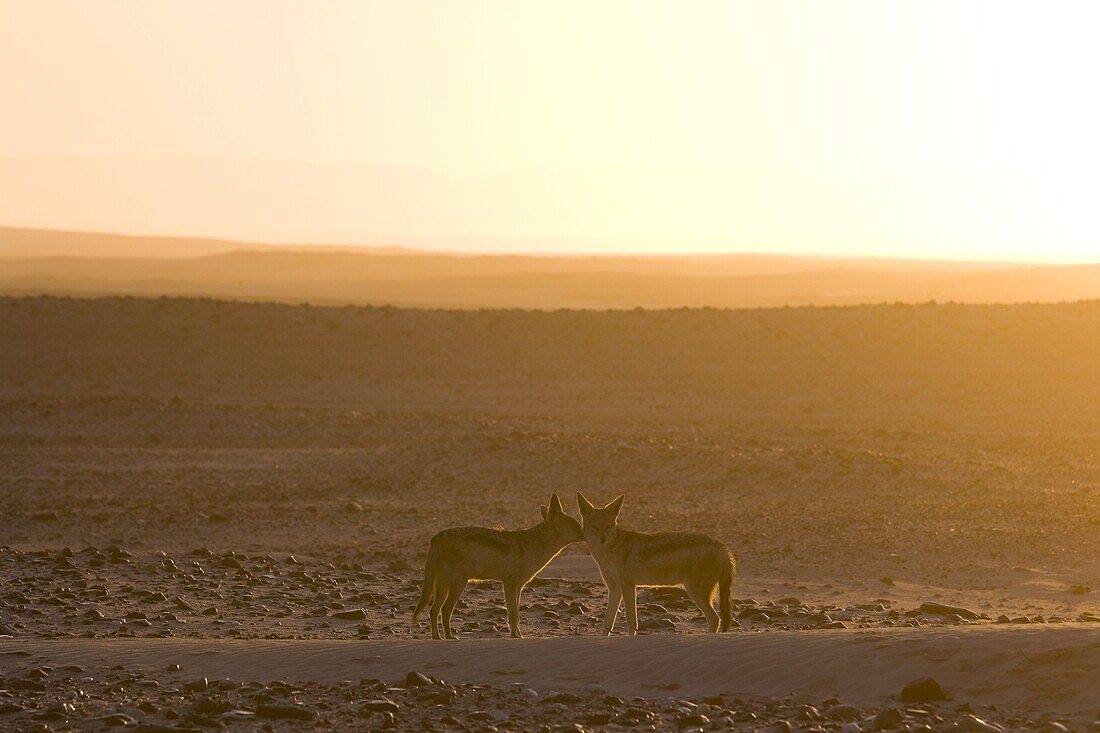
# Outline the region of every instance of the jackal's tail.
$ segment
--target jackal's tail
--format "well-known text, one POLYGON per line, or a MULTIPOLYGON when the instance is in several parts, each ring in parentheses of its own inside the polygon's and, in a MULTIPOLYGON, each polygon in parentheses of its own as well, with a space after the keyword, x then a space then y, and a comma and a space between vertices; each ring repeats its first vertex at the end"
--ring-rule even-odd
POLYGON ((729 630, 733 623, 731 603, 731 588, 735 570, 735 560, 731 554, 728 563, 724 563, 720 571, 719 584, 719 609, 720 623, 719 630, 723 632, 729 630))
POLYGON ((424 568, 424 579, 419 600, 414 610, 412 620, 414 625, 417 623, 419 615, 428 605, 431 601, 434 594, 434 590, 437 556, 436 546, 433 542, 429 548, 424 568))

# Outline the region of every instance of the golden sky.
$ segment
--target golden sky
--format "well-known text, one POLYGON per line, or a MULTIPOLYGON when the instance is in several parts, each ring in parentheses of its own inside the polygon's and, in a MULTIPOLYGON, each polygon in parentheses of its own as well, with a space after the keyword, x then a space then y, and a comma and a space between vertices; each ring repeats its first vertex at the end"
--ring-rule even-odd
POLYGON ((1099 45, 1100 3, 926 2, 456 2, 100 1, 96 2, 0 1, 0 224, 286 240, 385 242, 485 250, 596 251, 749 251, 1100 262, 1100 144, 1099 45))

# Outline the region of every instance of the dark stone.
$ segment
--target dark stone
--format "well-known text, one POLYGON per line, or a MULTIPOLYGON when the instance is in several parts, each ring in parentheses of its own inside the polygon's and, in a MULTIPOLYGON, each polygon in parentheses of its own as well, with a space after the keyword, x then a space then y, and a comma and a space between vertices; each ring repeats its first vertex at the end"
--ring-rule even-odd
POLYGON ((926 602, 921 604, 918 610, 922 613, 930 615, 938 615, 947 616, 956 615, 964 619, 971 620, 977 620, 983 617, 979 614, 963 607, 951 606, 934 602, 926 602))
POLYGON ((933 678, 923 678, 911 682, 902 689, 900 699, 902 703, 920 703, 940 701, 947 698, 946 692, 933 678))
POLYGON ((406 675, 405 682, 405 687, 417 687, 430 685, 431 681, 427 676, 415 671, 411 671, 406 675))
POLYGON ((202 715, 216 715, 221 714, 233 709, 233 705, 227 700, 203 696, 198 699, 192 706, 192 711, 202 715))
POLYGON ((550 703, 559 703, 569 705, 578 703, 582 700, 581 696, 573 693, 561 692, 543 698, 542 702, 549 704, 550 703))
POLYGON ((97 719, 108 727, 125 727, 135 725, 137 721, 132 718, 131 717, 121 713, 116 713, 97 719))
POLYGON ((195 681, 184 684, 184 689, 189 692, 205 691, 210 685, 209 681, 205 676, 195 681))
POLYGON ((710 722, 709 718, 705 715, 701 713, 695 713, 677 717, 677 725, 680 727, 705 727, 709 726, 710 722))
POLYGON ((873 720, 873 729, 877 731, 890 730, 900 727, 904 719, 902 712, 895 708, 886 708, 878 713, 873 720))

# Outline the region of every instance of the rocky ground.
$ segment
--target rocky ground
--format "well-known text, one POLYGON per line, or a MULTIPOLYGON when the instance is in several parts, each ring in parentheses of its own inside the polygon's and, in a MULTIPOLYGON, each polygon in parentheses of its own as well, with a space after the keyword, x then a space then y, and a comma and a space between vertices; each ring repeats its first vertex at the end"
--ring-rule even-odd
MULTIPOLYGON (((93 675, 78 665, 57 669, 39 667, 0 678, 0 721, 7 728, 29 731, 54 731, 125 728, 145 733, 247 729, 287 731, 304 729, 359 730, 579 731, 590 730, 785 731, 988 731, 1019 730, 1066 731, 1072 728, 1056 720, 1027 720, 992 709, 979 709, 932 700, 869 708, 853 706, 835 698, 810 702, 793 696, 767 700, 718 695, 698 699, 660 696, 629 699, 597 693, 541 692, 518 686, 510 689, 474 684, 453 685, 412 670, 401 680, 364 679, 332 684, 196 679, 184 681, 171 667, 162 674, 133 673, 121 666, 93 675)), ((940 696, 926 685, 911 691, 913 697, 935 698, 940 696)))
MULTIPOLYGON (((731 696, 679 697, 652 695, 630 699, 605 694, 471 684, 450 685, 412 670, 404 680, 354 680, 337 684, 281 681, 190 678, 172 663, 160 675, 118 664, 90 671, 78 665, 36 666, 16 650, 0 654, 0 727, 13 730, 56 731, 121 727, 144 731, 236 729, 285 730, 589 730, 618 729, 867 731, 884 730, 1080 730, 1081 723, 1054 715, 1033 716, 941 700, 935 690, 916 695, 918 702, 855 706, 838 699, 811 700, 795 695, 766 699, 731 696)), ((196 550, 185 554, 135 553, 116 547, 30 552, 5 547, 0 549, 0 633, 20 638, 358 639, 368 646, 376 640, 427 636, 426 628, 408 623, 419 587, 415 574, 307 558, 196 550)), ((785 630, 911 627, 1009 623, 1100 622, 1099 616, 1082 612, 1077 618, 992 615, 931 602, 912 608, 895 608, 889 601, 841 606, 816 606, 785 598, 765 601, 735 600, 736 633, 774 633, 785 630)), ((528 636, 595 635, 603 605, 603 587, 595 580, 537 578, 524 594, 523 619, 528 636)), ((645 589, 638 598, 643 634, 703 634, 702 617, 682 592, 674 589, 645 589)), ((471 585, 454 621, 463 638, 505 636, 505 613, 497 584, 471 585)))
MULTIPOLYGON (((630 528, 703 530, 725 541, 738 557, 735 634, 993 626, 1063 627, 1100 618, 1100 416, 1096 379, 1100 322, 1094 305, 977 309, 955 306, 610 313, 440 312, 234 304, 200 301, 9 299, 0 301, 0 690, 0 728, 61 730, 113 725, 292 729, 605 727, 739 729, 948 730, 1085 728, 1091 721, 1061 716, 1058 698, 1031 712, 942 701, 846 706, 845 700, 746 697, 608 700, 606 694, 383 680, 336 683, 201 679, 190 670, 44 668, 9 644, 42 639, 361 640, 364 645, 428 636, 410 623, 428 539, 445 527, 482 524, 519 528, 537 522, 539 504, 558 491, 571 511, 574 490, 602 502, 626 492, 622 521, 630 528)), ((582 547, 573 546, 525 591, 522 623, 530 637, 596 636, 606 596, 582 547)), ((678 590, 645 590, 638 599, 644 635, 694 635, 704 632, 701 616, 678 590)), ((505 625, 499 585, 471 585, 455 617, 464 640, 502 637, 505 625)), ((1066 675, 1093 675, 1088 662, 1066 662, 1066 675)))
MULTIPOLYGON (((409 573, 296 557, 213 552, 202 547, 184 555, 136 554, 117 547, 28 552, 0 546, 0 633, 20 637, 155 637, 269 639, 349 638, 372 639, 422 637, 427 634, 424 621, 414 628, 409 615, 419 595, 420 577, 409 573)), ((1084 611, 1074 616, 989 614, 930 601, 913 608, 897 607, 889 600, 843 606, 816 606, 788 597, 772 600, 734 599, 735 626, 743 631, 944 626, 954 624, 1100 622, 1099 615, 1084 611)), ((603 584, 592 580, 539 577, 530 584, 523 597, 523 623, 529 636, 595 634, 606 604, 603 584)), ((704 633, 703 618, 682 590, 671 588, 645 588, 638 594, 642 633, 704 633)), ((507 634, 506 615, 498 583, 471 584, 455 612, 455 629, 465 637, 495 637, 507 634)))

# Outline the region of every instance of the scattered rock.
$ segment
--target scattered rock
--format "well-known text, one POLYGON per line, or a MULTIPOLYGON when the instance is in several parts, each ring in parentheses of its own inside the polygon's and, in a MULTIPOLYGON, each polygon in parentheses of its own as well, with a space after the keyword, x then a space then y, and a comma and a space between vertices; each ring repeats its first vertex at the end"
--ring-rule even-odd
POLYGON ((127 715, 120 713, 115 713, 96 719, 108 727, 126 727, 136 725, 137 721, 133 718, 127 715))
POLYGON ((368 616, 367 612, 361 608, 356 608, 354 609, 350 609, 338 611, 331 614, 331 618, 343 620, 365 620, 368 616))
POLYGON ((314 719, 314 712, 305 707, 296 705, 262 704, 257 706, 255 712, 257 717, 268 719, 285 719, 307 721, 314 719))
POLYGON ((431 681, 427 676, 415 671, 411 671, 406 674, 405 683, 405 687, 418 687, 431 685, 431 681))
POLYGON ((969 731, 975 731, 981 733, 1000 733, 1003 729, 1001 726, 990 723, 972 714, 966 713, 957 722, 960 730, 969 731))
POLYGON ((891 730, 900 727, 904 719, 904 716, 901 711, 895 708, 886 708, 878 713, 873 719, 872 723, 873 727, 872 730, 879 731, 891 730))
POLYGON ((387 712, 396 713, 399 709, 399 704, 386 698, 368 700, 360 703, 360 710, 372 712, 387 712))
POLYGON ((696 727, 707 728, 710 724, 710 720, 705 714, 699 713, 678 716, 676 720, 678 726, 682 728, 691 727, 696 727))
POLYGON ((948 616, 955 615, 968 620, 977 620, 983 618, 980 614, 962 607, 946 605, 935 602, 926 602, 921 604, 918 610, 923 614, 948 616))
POLYGON ((905 686, 900 693, 900 700, 904 703, 920 703, 933 702, 947 699, 946 692, 937 681, 931 678, 923 678, 914 681, 905 686))

